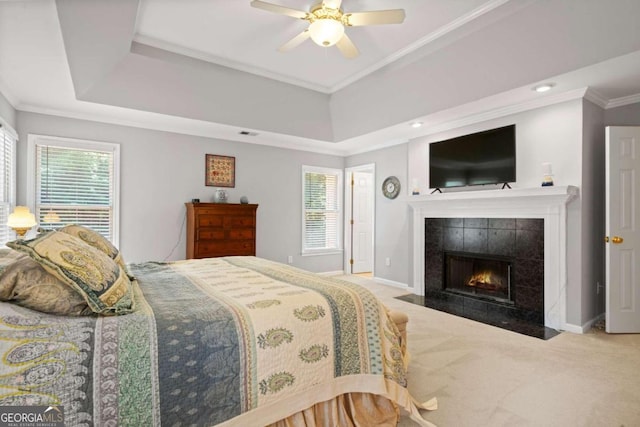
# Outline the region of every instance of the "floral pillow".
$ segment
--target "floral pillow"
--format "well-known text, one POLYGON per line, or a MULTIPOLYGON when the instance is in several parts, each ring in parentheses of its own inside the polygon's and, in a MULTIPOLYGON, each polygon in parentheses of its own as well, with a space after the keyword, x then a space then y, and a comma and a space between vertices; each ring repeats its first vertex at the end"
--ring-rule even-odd
POLYGON ((126 271, 126 265, 118 249, 106 238, 97 232, 89 228, 79 225, 72 224, 74 225, 68 225, 58 230, 59 231, 78 237, 86 243, 103 252, 116 262, 126 271))
POLYGON ((6 244, 10 247, 25 253, 42 266, 45 270, 59 279, 83 296, 91 310, 97 313, 106 315, 125 314, 134 310, 134 304, 132 287, 128 277, 123 268, 119 265, 104 252, 86 243, 81 239, 70 234, 62 232, 53 231, 42 235, 30 240, 17 240, 6 244))
POLYGON ((25 254, 22 258, 8 266, 0 276, 0 300, 13 302, 21 306, 42 312, 59 315, 76 316, 92 315, 94 314, 83 297, 68 285, 46 271, 43 267, 25 254))

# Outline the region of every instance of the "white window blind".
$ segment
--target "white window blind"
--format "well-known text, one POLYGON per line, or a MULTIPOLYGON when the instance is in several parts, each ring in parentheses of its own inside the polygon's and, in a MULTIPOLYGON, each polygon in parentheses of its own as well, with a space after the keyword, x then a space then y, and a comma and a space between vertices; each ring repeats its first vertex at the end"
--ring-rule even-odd
POLYGON ((12 135, 5 131, 3 127, 0 127, 0 225, 0 245, 2 245, 14 237, 13 233, 6 224, 14 202, 15 186, 15 155, 16 139, 12 135))
POLYGON ((341 249, 341 224, 342 170, 316 168, 303 166, 303 236, 302 253, 313 253, 334 252, 341 249))
POLYGON ((55 140, 51 141, 45 140, 36 142, 35 148, 36 178, 35 215, 42 228, 59 228, 67 224, 79 224, 95 230, 117 245, 116 220, 116 175, 117 149, 115 144, 100 143, 101 148, 81 147, 55 140))

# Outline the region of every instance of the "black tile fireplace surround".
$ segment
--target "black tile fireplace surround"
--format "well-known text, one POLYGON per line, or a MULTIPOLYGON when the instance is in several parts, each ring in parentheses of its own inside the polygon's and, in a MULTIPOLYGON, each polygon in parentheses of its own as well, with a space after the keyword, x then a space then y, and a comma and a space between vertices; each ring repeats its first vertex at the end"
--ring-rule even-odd
POLYGON ((544 219, 498 218, 425 218, 425 295, 422 302, 425 306, 468 318, 541 338, 547 338, 554 335, 551 329, 544 327, 544 219), (489 292, 470 295, 445 289, 447 254, 476 256, 482 259, 498 259, 507 261, 510 266, 510 282, 511 289, 509 298, 492 298, 489 292))

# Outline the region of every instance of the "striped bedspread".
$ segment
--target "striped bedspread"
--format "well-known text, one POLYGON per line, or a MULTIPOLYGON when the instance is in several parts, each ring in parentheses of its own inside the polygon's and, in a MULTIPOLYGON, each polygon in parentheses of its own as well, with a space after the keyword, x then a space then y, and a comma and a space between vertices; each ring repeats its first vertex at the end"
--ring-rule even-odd
POLYGON ((262 425, 279 420, 319 402, 350 392, 365 392, 383 395, 416 415, 417 410, 406 388, 406 369, 400 349, 397 329, 389 319, 383 305, 368 291, 360 286, 320 276, 287 266, 253 257, 227 257, 166 263, 131 264, 130 269, 138 280, 134 282, 137 310, 126 316, 72 318, 47 315, 5 303, 0 304, 0 353, 4 356, 0 372, 0 405, 64 405, 66 425, 135 426, 169 425, 262 425))

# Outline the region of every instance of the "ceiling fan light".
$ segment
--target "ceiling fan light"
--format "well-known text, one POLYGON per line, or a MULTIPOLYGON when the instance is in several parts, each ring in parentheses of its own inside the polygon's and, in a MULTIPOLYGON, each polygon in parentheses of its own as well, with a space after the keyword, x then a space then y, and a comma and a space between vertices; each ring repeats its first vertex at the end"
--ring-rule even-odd
POLYGON ((332 46, 340 40, 344 34, 345 29, 342 23, 333 19, 317 19, 309 25, 309 31, 311 39, 317 44, 324 47, 332 46))

